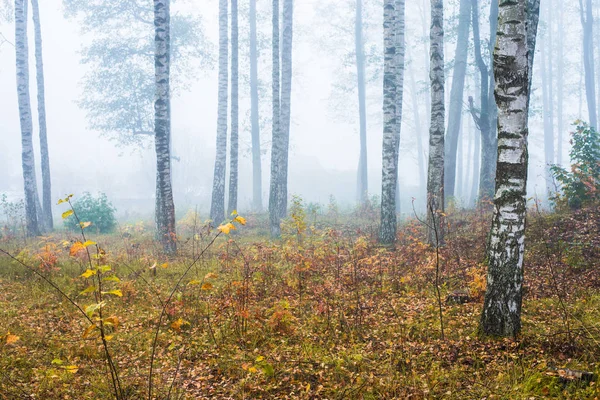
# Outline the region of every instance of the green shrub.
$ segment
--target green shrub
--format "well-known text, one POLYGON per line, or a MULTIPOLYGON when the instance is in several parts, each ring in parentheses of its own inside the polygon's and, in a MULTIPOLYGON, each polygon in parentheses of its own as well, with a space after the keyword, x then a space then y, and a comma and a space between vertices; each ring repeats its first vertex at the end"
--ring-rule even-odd
MULTIPOLYGON (((111 233, 116 227, 115 209, 112 204, 108 200, 106 194, 100 192, 98 197, 93 197, 89 192, 85 192, 81 197, 73 203, 74 210, 80 222, 92 222, 91 229, 95 229, 99 233, 111 233)), ((67 229, 74 230, 80 229, 74 214, 64 220, 64 224, 67 229)))
POLYGON ((573 209, 578 209, 587 204, 600 200, 600 136, 594 128, 581 121, 576 121, 574 125, 576 126, 575 131, 571 133, 572 138, 570 142, 572 146, 570 153, 571 165, 570 172, 558 165, 553 165, 551 168, 553 175, 560 185, 560 189, 562 193, 557 193, 554 199, 555 203, 559 206, 566 205, 573 209))

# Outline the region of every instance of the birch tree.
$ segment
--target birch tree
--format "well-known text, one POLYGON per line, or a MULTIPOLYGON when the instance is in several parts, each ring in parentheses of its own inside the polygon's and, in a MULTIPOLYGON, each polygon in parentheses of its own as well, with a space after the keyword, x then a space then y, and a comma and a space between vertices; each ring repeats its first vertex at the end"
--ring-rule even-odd
POLYGON ((259 118, 258 70, 257 30, 257 21, 256 0, 250 0, 249 5, 249 22, 250 28, 249 30, 250 38, 249 42, 250 46, 249 59, 250 57, 250 80, 251 102, 251 129, 252 151, 253 179, 253 209, 256 211, 262 211, 262 176, 261 153, 259 118))
POLYGON ((218 104, 217 127, 216 152, 213 180, 212 198, 211 202, 210 217, 216 227, 224 220, 225 216, 226 150, 227 152, 227 131, 228 83, 228 0, 219 0, 219 45, 218 78, 218 104))
POLYGON ((239 82, 239 64, 238 55, 239 51, 238 44, 238 5, 237 0, 231 0, 231 94, 231 125, 230 148, 230 173, 229 186, 228 213, 231 213, 238 208, 237 202, 238 198, 238 170, 239 132, 239 96, 238 92, 239 82))
POLYGON ((356 0, 355 21, 355 52, 357 76, 357 85, 359 112, 359 126, 360 148, 357 179, 357 200, 359 204, 365 204, 368 200, 368 185, 367 140, 366 98, 365 67, 365 58, 363 32, 363 0, 356 0))
POLYGON ((454 69, 450 94, 450 99, 448 119, 448 129, 445 140, 445 179, 444 188, 445 196, 448 200, 455 195, 455 188, 457 177, 457 153, 459 137, 461 129, 462 113, 464 101, 463 97, 467 64, 469 31, 471 23, 471 0, 460 0, 458 31, 456 50, 454 60, 454 69))
POLYGON ((269 212, 271 237, 280 237, 280 218, 278 210, 279 198, 279 187, 278 182, 281 166, 282 141, 281 137, 280 122, 280 61, 279 44, 280 40, 279 23, 279 0, 273 0, 272 21, 272 138, 271 161, 270 191, 269 194, 269 212))
POLYGON ((402 117, 402 101, 404 74, 405 40, 405 0, 390 0, 384 2, 384 75, 383 88, 384 92, 383 105, 384 122, 383 131, 382 160, 382 189, 381 212, 380 243, 389 244, 394 242, 396 237, 397 221, 396 211, 398 176, 398 165, 401 123, 402 117))
POLYGON ((287 191, 289 142, 291 115, 292 63, 293 15, 293 0, 284 0, 282 12, 281 59, 279 50, 279 0, 273 0, 273 7, 273 129, 269 207, 271 231, 272 238, 280 236, 280 220, 287 214, 287 191))
POLYGON ((27 0, 15 0, 15 36, 16 70, 17 93, 21 132, 22 156, 22 165, 24 184, 26 229, 27 235, 31 237, 40 235, 40 230, 38 222, 38 213, 36 208, 37 192, 35 173, 35 164, 32 135, 33 128, 30 99, 29 86, 29 69, 28 50, 27 27, 27 0))
POLYGON ((52 204, 51 181, 49 154, 47 135, 47 131, 45 101, 45 88, 43 63, 41 27, 38 0, 31 0, 33 21, 34 25, 35 45, 36 73, 38 118, 42 175, 42 207, 43 215, 37 217, 42 219, 44 227, 48 230, 53 230, 52 204))
POLYGON ((170 152, 171 138, 170 72, 170 51, 171 47, 170 26, 170 0, 154 0, 155 50, 155 87, 156 87, 154 120, 156 157, 157 161, 156 198, 156 216, 157 234, 165 252, 172 255, 176 252, 175 221, 175 212, 171 174, 171 156, 170 152))
POLYGON ((535 50, 535 36, 537 29, 537 22, 534 30, 532 24, 532 9, 528 7, 527 0, 516 1, 500 0, 499 4, 498 37, 494 52, 495 97, 498 108, 498 151, 496 175, 496 189, 494 201, 494 212, 488 249, 488 265, 487 284, 483 310, 480 325, 480 329, 483 334, 493 336, 516 336, 521 330, 521 313, 523 282, 523 260, 525 244, 526 192, 527 179, 528 153, 527 145, 528 131, 529 97, 532 60, 531 52, 535 50))
POLYGON ((427 212, 428 242, 436 246, 443 242, 443 226, 442 219, 444 208, 444 145, 445 116, 444 93, 445 78, 444 69, 444 40, 443 17, 443 0, 431 0, 430 56, 431 109, 429 144, 428 178, 427 187, 427 212))

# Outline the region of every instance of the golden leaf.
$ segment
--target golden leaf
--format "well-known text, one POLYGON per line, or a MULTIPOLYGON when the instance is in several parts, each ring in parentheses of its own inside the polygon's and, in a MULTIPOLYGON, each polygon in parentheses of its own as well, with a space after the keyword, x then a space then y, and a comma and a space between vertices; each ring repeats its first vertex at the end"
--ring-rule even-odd
POLYGON ((238 215, 237 215, 234 220, 235 221, 241 224, 242 225, 246 225, 246 219, 238 215))
POLYGON ((236 229, 234 225, 231 222, 224 225, 220 225, 217 229, 223 233, 225 234, 229 234, 231 230, 235 230, 236 229))
POLYGON ((86 249, 80 241, 76 241, 71 247, 69 252, 70 256, 74 256, 80 251, 86 249))
POLYGON ((213 289, 213 287, 212 283, 208 282, 206 282, 202 285, 201 289, 205 291, 209 291, 209 290, 213 289))
POLYGON ((96 274, 98 272, 95 270, 87 269, 84 273, 80 275, 80 277, 87 278, 88 278, 96 274))
POLYGON ((88 240, 81 245, 85 248, 91 245, 96 245, 97 243, 93 241, 89 240, 88 240))
POLYGON ((18 341, 20 338, 19 336, 8 333, 6 337, 6 344, 12 344, 18 341))
POLYGON ((84 339, 88 337, 96 327, 96 325, 94 324, 92 324, 87 327, 82 335, 82 339, 83 337, 84 339))
POLYGON ((88 222, 80 222, 80 226, 83 230, 84 229, 92 225, 92 222, 86 221, 88 222))
POLYGON ((104 323, 107 324, 114 325, 112 326, 116 329, 119 325, 120 322, 119 321, 118 317, 114 316, 110 316, 110 317, 104 319, 104 323))
POLYGON ((69 210, 68 210, 62 213, 62 218, 65 219, 72 215, 75 212, 71 209, 69 210))
POLYGON ((77 372, 79 368, 78 367, 74 365, 72 365, 64 367, 65 370, 70 373, 74 373, 73 374, 77 372))

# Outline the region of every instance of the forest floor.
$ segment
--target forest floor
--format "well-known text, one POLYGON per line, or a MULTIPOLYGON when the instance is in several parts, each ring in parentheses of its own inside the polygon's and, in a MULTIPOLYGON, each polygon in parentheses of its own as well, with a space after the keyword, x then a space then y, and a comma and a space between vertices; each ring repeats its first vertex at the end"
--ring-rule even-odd
POLYGON ((179 254, 170 258, 163 256, 145 224, 129 225, 112 235, 94 235, 92 226, 85 231, 99 248, 72 233, 60 232, 36 240, 2 239, 0 246, 19 261, 0 254, 0 399, 115 399, 99 327, 101 318, 106 342, 118 374, 122 399, 147 399, 150 361, 161 309, 165 311, 156 340, 152 382, 153 398, 160 399, 535 399, 547 398, 600 399, 599 383, 572 379, 560 368, 600 373, 600 207, 570 213, 544 214, 531 210, 528 223, 522 334, 516 340, 480 338, 477 331, 485 285, 485 246, 490 217, 488 212, 449 213, 447 242, 439 251, 439 263, 435 250, 423 243, 423 226, 417 221, 406 221, 399 230, 396 249, 379 248, 374 239, 376 215, 309 217, 298 214, 287 223, 282 241, 268 240, 265 216, 247 216, 247 224, 229 235, 195 228, 189 217, 180 222, 179 254), (80 307, 81 311, 34 271, 49 279, 80 307))

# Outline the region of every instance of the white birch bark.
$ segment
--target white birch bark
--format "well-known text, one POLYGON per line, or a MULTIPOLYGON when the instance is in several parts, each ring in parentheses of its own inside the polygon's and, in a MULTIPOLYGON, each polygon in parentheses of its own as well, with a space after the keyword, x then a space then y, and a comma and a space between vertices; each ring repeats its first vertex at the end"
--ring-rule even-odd
POLYGON ((529 74, 526 0, 515 1, 509 0, 500 0, 499 5, 499 19, 497 40, 494 53, 495 99, 498 106, 498 152, 496 176, 496 188, 494 200, 494 212, 488 249, 488 264, 487 285, 480 327, 483 334, 493 336, 516 336, 521 328, 520 316, 522 301, 523 277, 523 260, 525 244, 526 191, 528 156, 527 144, 528 132, 529 92, 529 74))
POLYGON ((157 235, 163 246, 165 253, 172 254, 176 252, 175 210, 174 206, 172 185, 170 145, 171 141, 171 117, 170 94, 170 51, 171 47, 170 26, 170 0, 154 0, 155 50, 155 83, 156 87, 155 104, 155 145, 157 165, 156 212, 157 235))
POLYGON ((37 193, 35 177, 35 165, 32 135, 33 125, 32 120, 29 87, 29 67, 27 33, 27 25, 26 0, 15 0, 15 40, 16 62, 16 75, 18 102, 21 132, 22 156, 22 166, 24 183, 26 230, 28 236, 38 236, 40 233, 38 222, 38 213, 36 207, 37 193))
POLYGON ((259 118, 258 74, 258 62, 256 12, 256 0, 250 0, 249 8, 250 40, 250 69, 251 113, 251 129, 252 151, 253 177, 253 209, 258 212, 262 211, 263 206, 262 199, 262 176, 261 153, 259 118))
POLYGON ((397 63, 396 50, 396 19, 398 15, 396 9, 396 0, 385 0, 383 4, 384 63, 383 88, 383 134, 382 157, 382 184, 381 207, 381 220, 379 238, 381 243, 388 244, 395 242, 396 230, 396 216, 395 203, 397 176, 397 170, 394 165, 397 131, 396 127, 398 115, 397 87, 398 79, 396 68, 397 63))
POLYGON ((218 78, 218 105, 217 128, 216 151, 210 216, 214 225, 217 226, 225 219, 225 197, 227 134, 228 78, 228 0, 219 0, 219 45, 218 78))
POLYGON ((238 160, 239 138, 239 97, 238 93, 239 83, 238 39, 239 35, 238 28, 238 5, 237 0, 231 0, 231 94, 231 124, 230 147, 230 169, 228 207, 228 215, 238 208, 238 160))
POLYGON ((279 0, 273 0, 272 13, 272 135, 271 158, 271 169, 269 199, 269 211, 271 236, 275 238, 280 236, 280 218, 278 209, 279 183, 281 164, 282 143, 280 123, 280 54, 279 50, 280 46, 279 17, 279 0))
POLYGON ((37 89, 37 100, 40 144, 42 177, 42 205, 43 213, 41 217, 44 225, 47 230, 53 230, 51 180, 49 154, 47 135, 47 131, 45 101, 45 89, 43 65, 42 43, 41 24, 40 20, 38 0, 31 0, 33 21, 34 22, 35 44, 36 73, 37 89))
POLYGON ((279 217, 283 218, 287 215, 288 181, 288 170, 289 148, 291 117, 292 66, 292 50, 293 28, 293 0, 283 0, 282 19, 281 56, 281 97, 280 124, 282 143, 281 162, 279 182, 279 191, 278 195, 279 203, 279 217))
POLYGON ((443 225, 442 220, 444 208, 444 141, 445 119, 444 90, 445 81, 444 66, 444 40, 443 17, 443 0, 431 0, 430 59, 431 105, 431 115, 429 145, 428 179, 427 188, 427 211, 428 241, 432 245, 437 246, 443 243, 443 225))

